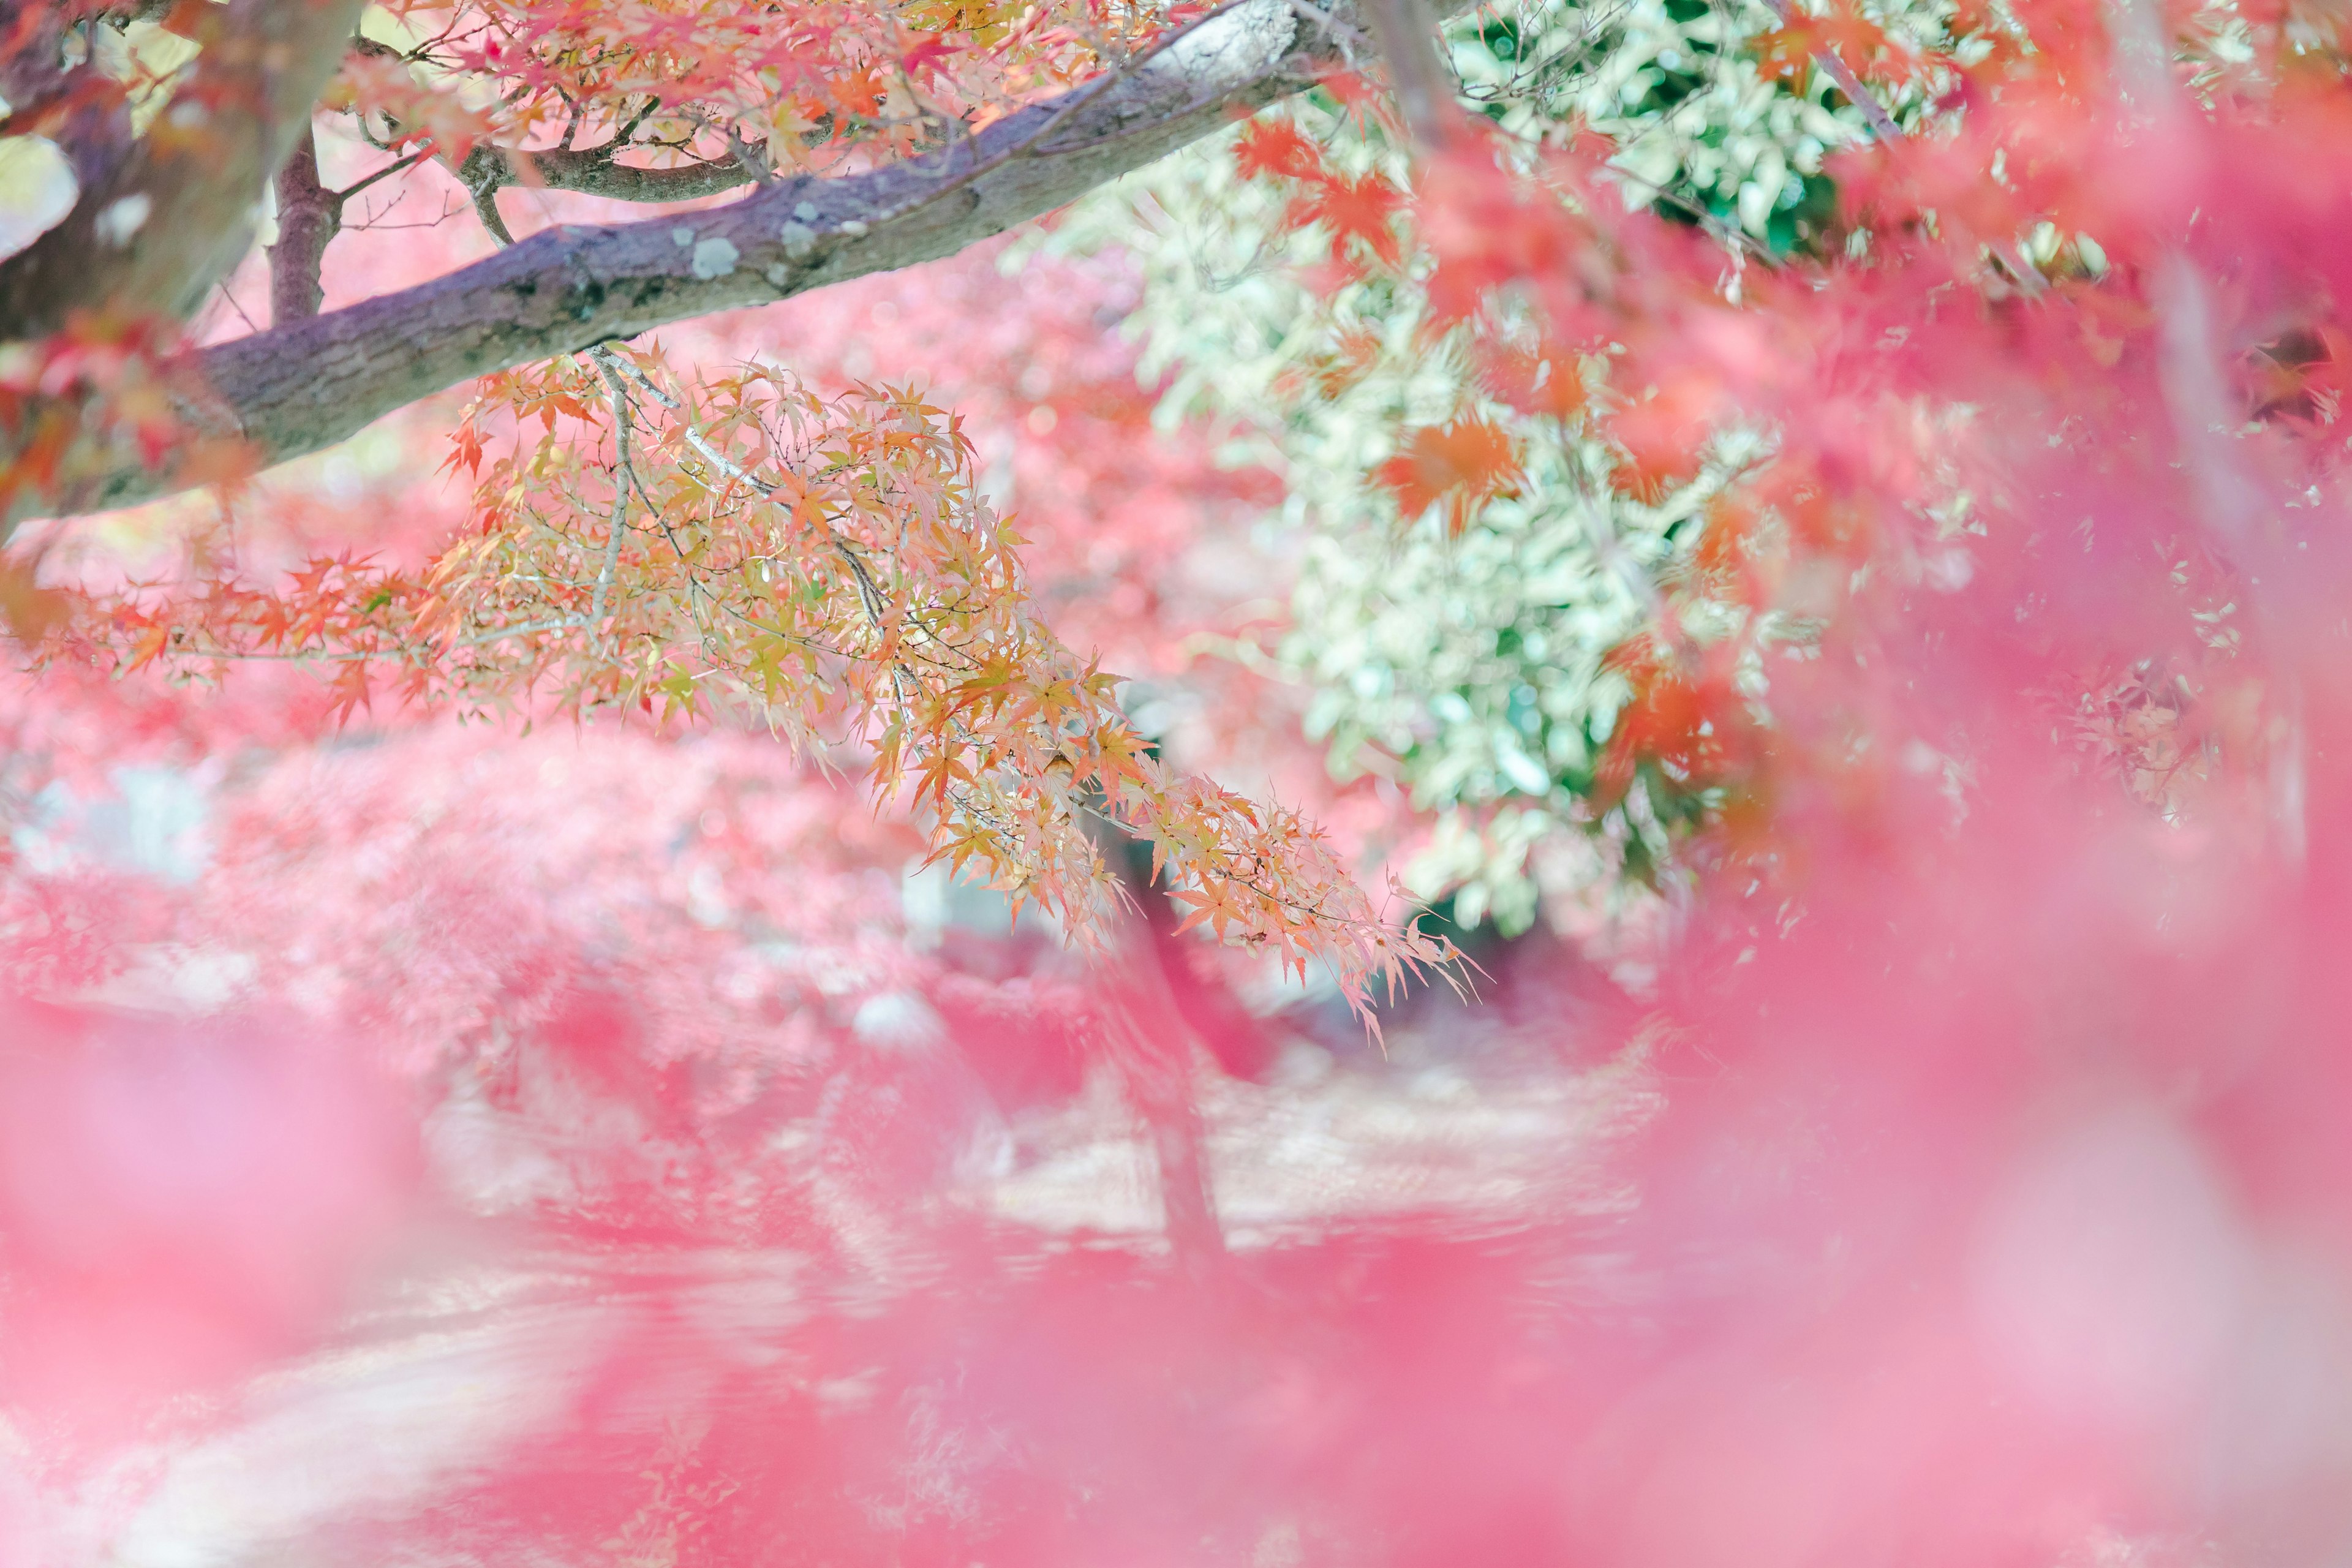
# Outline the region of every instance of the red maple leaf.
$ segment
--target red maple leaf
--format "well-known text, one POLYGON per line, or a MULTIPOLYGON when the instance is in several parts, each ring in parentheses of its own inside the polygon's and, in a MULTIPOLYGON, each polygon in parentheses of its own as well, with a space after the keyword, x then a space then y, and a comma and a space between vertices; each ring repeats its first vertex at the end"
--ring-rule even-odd
POLYGON ((899 63, 902 73, 911 81, 921 82, 940 73, 942 63, 952 58, 954 52, 941 34, 918 34, 900 56, 899 63))
POLYGON ((1321 222, 1331 231, 1334 260, 1344 260, 1347 242, 1351 237, 1360 240, 1379 259, 1393 267, 1401 258, 1401 246, 1390 222, 1402 204, 1402 193, 1382 174, 1371 172, 1353 180, 1332 177, 1315 182, 1315 190, 1299 203, 1296 215, 1303 222, 1321 222))
POLYGON ((1315 178, 1322 169, 1320 148, 1288 121, 1256 121, 1246 126, 1234 149, 1235 166, 1244 178, 1315 178))
POLYGON ((1833 5, 1819 16, 1793 11, 1787 24, 1756 41, 1761 76, 1801 82, 1813 59, 1824 54, 1832 55, 1858 75, 1901 83, 1910 76, 1910 58, 1877 25, 1856 14, 1848 5, 1833 5))
POLYGON ((1719 407, 1719 389, 1704 374, 1682 374, 1642 400, 1615 413, 1608 421, 1608 432, 1626 456, 1618 471, 1621 489, 1652 504, 1675 484, 1686 481, 1696 474, 1719 407))

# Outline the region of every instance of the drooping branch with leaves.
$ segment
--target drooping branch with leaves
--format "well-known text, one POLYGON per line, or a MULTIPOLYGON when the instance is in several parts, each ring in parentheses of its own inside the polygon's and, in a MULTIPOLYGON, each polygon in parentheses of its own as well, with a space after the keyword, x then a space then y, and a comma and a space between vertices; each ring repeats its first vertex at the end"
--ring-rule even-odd
POLYGON ((308 662, 329 668, 346 714, 385 695, 484 712, 533 706, 576 717, 644 713, 660 724, 722 714, 773 729, 807 752, 866 758, 876 790, 908 801, 933 824, 935 857, 1045 907, 1082 941, 1096 941, 1118 886, 1103 862, 1097 823, 1149 842, 1154 873, 1195 926, 1278 957, 1286 969, 1328 960, 1349 996, 1445 955, 1443 942, 1383 922, 1309 823, 1169 769, 1118 707, 1115 678, 1066 647, 1032 612, 1016 534, 976 490, 971 447, 952 417, 910 393, 870 388, 827 399, 770 370, 681 383, 653 354, 605 349, 486 379, 458 429, 451 465, 473 480, 472 527, 416 574, 345 558, 316 561, 280 588, 213 578, 188 593, 132 590, 82 601, 54 652, 211 678, 251 658, 308 662))

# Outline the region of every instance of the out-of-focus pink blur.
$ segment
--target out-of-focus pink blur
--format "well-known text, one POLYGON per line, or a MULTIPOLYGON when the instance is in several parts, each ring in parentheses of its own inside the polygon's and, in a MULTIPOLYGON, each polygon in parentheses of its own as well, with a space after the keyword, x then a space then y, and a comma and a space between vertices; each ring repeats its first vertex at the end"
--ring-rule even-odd
MULTIPOLYGON (((0 905, 14 990, 0 1015, 0 1548, 10 1563, 1211 1564, 1622 1564, 1629 1568, 2324 1563, 2352 1553, 2352 689, 2346 491, 2335 464, 2246 439, 2228 458, 2262 521, 2229 541, 2250 596, 2227 659, 2179 600, 2220 524, 2200 431, 2178 419, 2178 358, 2087 369, 2078 321, 2040 316, 1948 345, 1939 395, 1971 408, 1986 527, 1874 563, 1819 660, 1775 671, 1777 879, 1727 872, 1616 974, 1548 932, 1494 953, 1475 1006, 1426 990, 1389 1016, 1385 1056, 1322 999, 1207 953, 1152 943, 1169 990, 1143 998, 979 894, 914 875, 907 830, 754 735, 496 734, 418 723, 333 742, 210 717, 158 690, 49 683, 10 697, 16 752, 49 759, 0 905), (2229 755, 2190 809, 2084 751, 2049 703, 2124 668, 2198 668, 2229 755)), ((1118 453, 1097 432, 1015 469, 1048 531, 1137 496, 1152 526, 1105 542, 1139 659, 1161 658, 1209 610, 1140 587, 1243 512, 1255 479, 1208 479, 1199 449, 1118 453), (1150 498, 1199 479, 1198 509, 1150 498)), ((2345 213, 2273 199, 2258 142, 2198 145, 2206 226, 2173 258, 2219 355, 2312 288, 2347 285, 2345 213)), ((1687 350, 1756 401, 1821 473, 1884 476, 1912 386, 1780 375, 1730 329, 1687 350)), ((1075 386, 1129 373, 1081 362, 1071 323, 1121 286, 1109 265, 1067 270, 1032 326, 1075 386)), ((958 321, 985 317, 1020 286, 967 258, 854 296, 865 310, 961 289, 958 321)), ((1024 411, 1036 403, 992 348, 951 366, 971 405, 1024 411)), ((1258 736, 1266 773, 1312 760, 1258 736)))
POLYGON ((309 1343, 353 1303, 353 1287, 389 1249, 414 1191, 413 1119, 399 1084, 371 1070, 348 1039, 237 1017, 205 1021, 9 1002, 0 1024, 0 1236, 5 1236, 8 1291, 0 1397, 42 1436, 118 1439, 136 1432, 161 1398, 219 1387, 309 1343))

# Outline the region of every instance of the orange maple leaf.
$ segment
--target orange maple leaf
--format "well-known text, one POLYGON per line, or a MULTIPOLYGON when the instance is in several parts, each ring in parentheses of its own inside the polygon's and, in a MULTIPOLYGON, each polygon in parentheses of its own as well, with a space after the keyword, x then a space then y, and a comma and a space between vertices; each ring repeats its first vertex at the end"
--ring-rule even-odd
POLYGON ((1706 374, 1685 374, 1609 417, 1607 430, 1626 456, 1617 474, 1619 488, 1646 503, 1654 505, 1673 485, 1689 480, 1697 474, 1722 401, 1721 389, 1706 374))
POLYGON ((1507 488, 1520 473, 1508 433, 1483 419, 1465 416, 1442 426, 1427 426, 1412 433, 1400 453, 1377 469, 1378 481, 1393 493, 1405 517, 1416 520, 1441 500, 1445 505, 1448 535, 1459 537, 1479 503, 1507 488))
POLYGON ((355 659, 345 664, 331 684, 330 716, 339 726, 348 722, 353 712, 363 710, 372 712, 372 696, 365 661, 355 659))
POLYGON ((1901 83, 1909 78, 1912 60, 1880 26, 1857 14, 1849 5, 1835 4, 1817 16, 1793 10, 1786 25, 1760 37, 1756 44, 1760 76, 1801 83, 1813 59, 1826 53, 1833 56, 1857 75, 1901 83))
POLYGON ((1479 383, 1491 395, 1523 413, 1564 418, 1576 413, 1585 405, 1586 392, 1575 356, 1561 351, 1538 352, 1498 346, 1481 355, 1479 383))

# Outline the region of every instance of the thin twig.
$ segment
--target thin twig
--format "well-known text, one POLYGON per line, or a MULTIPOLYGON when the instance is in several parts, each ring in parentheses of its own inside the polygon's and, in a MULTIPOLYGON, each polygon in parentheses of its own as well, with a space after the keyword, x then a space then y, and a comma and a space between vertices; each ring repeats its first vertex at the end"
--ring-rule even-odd
POLYGON ((606 549, 593 591, 588 618, 591 637, 596 636, 604 624, 607 595, 616 571, 626 522, 626 507, 629 492, 629 439, 631 421, 624 384, 606 360, 599 360, 599 370, 608 387, 614 415, 614 435, 616 454, 614 501, 606 549))
MULTIPOLYGON (((1825 45, 1812 49, 1812 58, 1841 92, 1864 113, 1882 140, 1891 142, 1903 140, 1904 132, 1889 112, 1834 50, 1825 45)), ((1795 15, 1792 0, 1762 0, 1764 4, 1785 27, 1792 24, 1795 15)))
POLYGON ((429 143, 412 153, 370 174, 346 188, 328 194, 338 202, 347 201, 383 179, 401 173, 431 156, 435 150, 429 143))

